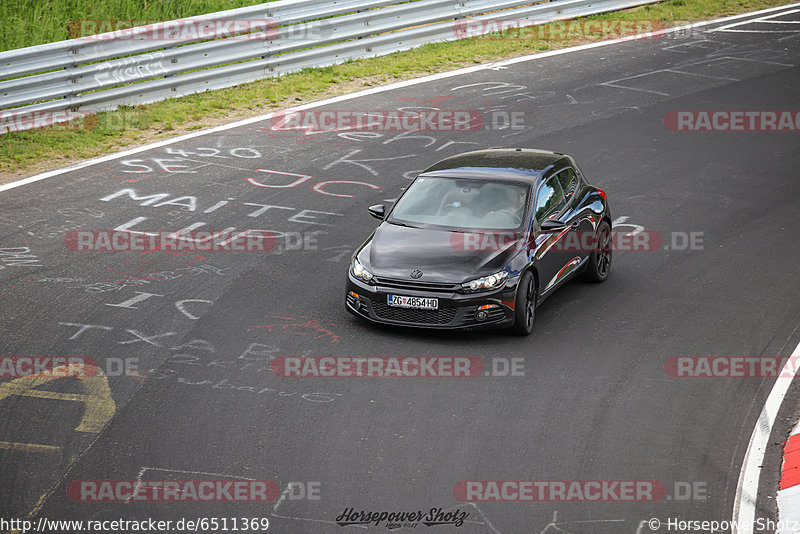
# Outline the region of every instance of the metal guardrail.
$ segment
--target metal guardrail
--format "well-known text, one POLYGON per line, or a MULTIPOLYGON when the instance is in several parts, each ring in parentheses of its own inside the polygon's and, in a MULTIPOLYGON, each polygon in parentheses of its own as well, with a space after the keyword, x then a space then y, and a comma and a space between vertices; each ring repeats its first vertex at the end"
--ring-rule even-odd
POLYGON ((557 0, 532 4, 530 0, 281 0, 274 2, 9 51, 0 52, 0 132, 3 114, 58 112, 96 112, 116 109, 120 105, 144 104, 208 90, 219 89, 300 70, 410 49, 427 43, 460 39, 459 30, 467 22, 529 21, 531 25, 628 8, 657 0, 557 0))

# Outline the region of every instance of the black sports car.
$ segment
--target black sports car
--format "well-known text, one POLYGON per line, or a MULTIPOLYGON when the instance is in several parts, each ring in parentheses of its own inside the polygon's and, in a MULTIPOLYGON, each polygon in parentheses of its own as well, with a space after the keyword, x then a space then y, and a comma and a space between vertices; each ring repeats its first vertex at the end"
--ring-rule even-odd
POLYGON ((369 207, 370 214, 383 221, 351 258, 346 293, 346 308, 355 315, 379 323, 432 328, 471 328, 490 325, 511 327, 516 334, 527 335, 532 331, 535 309, 552 291, 580 272, 589 280, 601 282, 607 278, 611 263, 611 216, 605 192, 589 183, 572 157, 556 152, 518 148, 476 151, 450 157, 425 170, 412 182, 388 212, 383 204, 369 207))

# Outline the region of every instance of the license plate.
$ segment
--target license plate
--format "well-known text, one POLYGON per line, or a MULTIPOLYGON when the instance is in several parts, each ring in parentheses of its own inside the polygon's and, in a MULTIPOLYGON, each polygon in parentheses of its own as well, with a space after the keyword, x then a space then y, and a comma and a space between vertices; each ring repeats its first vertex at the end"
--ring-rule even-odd
POLYGON ((438 310, 438 298, 428 298, 393 295, 388 295, 388 305, 396 307, 433 310, 438 310))

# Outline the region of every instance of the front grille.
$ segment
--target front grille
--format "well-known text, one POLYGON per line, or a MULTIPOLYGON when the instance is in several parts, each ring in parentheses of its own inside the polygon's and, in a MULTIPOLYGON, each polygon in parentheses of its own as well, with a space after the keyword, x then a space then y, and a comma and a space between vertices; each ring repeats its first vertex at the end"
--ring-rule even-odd
POLYGON ((372 306, 376 316, 382 319, 418 324, 429 324, 446 325, 452 322, 457 312, 457 308, 445 308, 437 310, 427 310, 403 308, 393 307, 381 302, 373 301, 372 306))
POLYGON ((460 284, 421 281, 386 278, 382 277, 375 277, 375 280, 378 285, 389 288, 401 289, 424 290, 433 291, 452 292, 456 291, 460 288, 460 284))

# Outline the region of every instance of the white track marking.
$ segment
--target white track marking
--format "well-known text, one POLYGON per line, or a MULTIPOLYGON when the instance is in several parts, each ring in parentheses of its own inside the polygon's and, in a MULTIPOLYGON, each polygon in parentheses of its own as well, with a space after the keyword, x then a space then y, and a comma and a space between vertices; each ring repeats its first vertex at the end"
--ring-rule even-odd
MULTIPOLYGON (((750 439, 743 461, 736 490, 732 519, 738 526, 737 534, 754 534, 755 510, 758 492, 760 476, 770 435, 772 431, 776 417, 788 390, 795 376, 790 374, 794 369, 797 360, 800 356, 800 343, 791 355, 775 382, 765 404, 760 413, 757 422, 750 439)), ((800 372, 800 365, 796 368, 800 372)))
MULTIPOLYGON (((785 31, 779 30, 737 30, 731 29, 736 27, 754 23, 787 24, 800 24, 800 21, 780 21, 770 20, 776 17, 800 12, 798 9, 793 9, 773 15, 764 17, 759 17, 755 19, 738 22, 716 28, 711 31, 724 32, 757 33, 785 33, 785 31)), ((794 30, 786 30, 790 32, 794 30)))

